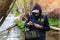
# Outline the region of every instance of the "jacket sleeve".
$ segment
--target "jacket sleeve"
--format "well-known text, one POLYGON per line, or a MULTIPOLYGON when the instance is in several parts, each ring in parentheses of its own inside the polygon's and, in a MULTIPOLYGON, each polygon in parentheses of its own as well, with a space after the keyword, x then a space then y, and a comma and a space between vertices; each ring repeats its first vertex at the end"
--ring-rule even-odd
POLYGON ((24 25, 26 27, 30 26, 26 24, 29 22, 30 17, 28 17, 24 25))
POLYGON ((50 30, 48 19, 47 16, 45 16, 44 25, 43 29, 41 30, 48 31, 50 30))

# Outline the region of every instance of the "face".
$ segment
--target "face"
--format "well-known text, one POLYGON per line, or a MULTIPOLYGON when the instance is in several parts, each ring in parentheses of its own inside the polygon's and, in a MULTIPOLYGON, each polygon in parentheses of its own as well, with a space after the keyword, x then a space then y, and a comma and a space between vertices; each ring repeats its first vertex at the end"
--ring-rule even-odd
POLYGON ((39 13, 34 13, 35 16, 39 16, 39 13))

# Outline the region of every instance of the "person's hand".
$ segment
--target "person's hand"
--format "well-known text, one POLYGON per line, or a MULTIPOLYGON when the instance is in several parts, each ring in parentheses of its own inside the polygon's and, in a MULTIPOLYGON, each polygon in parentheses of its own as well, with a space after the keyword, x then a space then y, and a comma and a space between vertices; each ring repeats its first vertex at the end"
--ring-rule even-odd
POLYGON ((30 20, 27 24, 27 25, 32 26, 33 25, 31 21, 30 20))
POLYGON ((44 27, 38 24, 34 24, 35 27, 38 28, 42 29, 44 27))

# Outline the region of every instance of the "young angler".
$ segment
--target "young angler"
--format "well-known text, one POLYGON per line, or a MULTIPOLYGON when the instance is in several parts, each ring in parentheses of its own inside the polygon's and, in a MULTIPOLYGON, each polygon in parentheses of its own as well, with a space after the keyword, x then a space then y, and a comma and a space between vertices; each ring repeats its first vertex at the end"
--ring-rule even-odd
POLYGON ((25 24, 26 27, 29 27, 30 31, 31 30, 37 29, 39 31, 40 37, 29 39, 24 39, 27 40, 46 40, 46 31, 49 31, 50 27, 49 26, 48 19, 46 14, 42 14, 42 10, 40 5, 39 7, 39 3, 38 5, 37 2, 32 10, 32 14, 29 15, 28 19, 25 24))

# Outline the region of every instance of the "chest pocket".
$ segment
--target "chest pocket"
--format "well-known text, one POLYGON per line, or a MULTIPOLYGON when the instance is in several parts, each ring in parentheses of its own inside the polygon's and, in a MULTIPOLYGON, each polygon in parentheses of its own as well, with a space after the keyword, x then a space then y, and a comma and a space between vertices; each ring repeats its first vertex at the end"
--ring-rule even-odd
POLYGON ((44 18, 39 18, 38 21, 40 24, 40 25, 44 25, 44 18))

